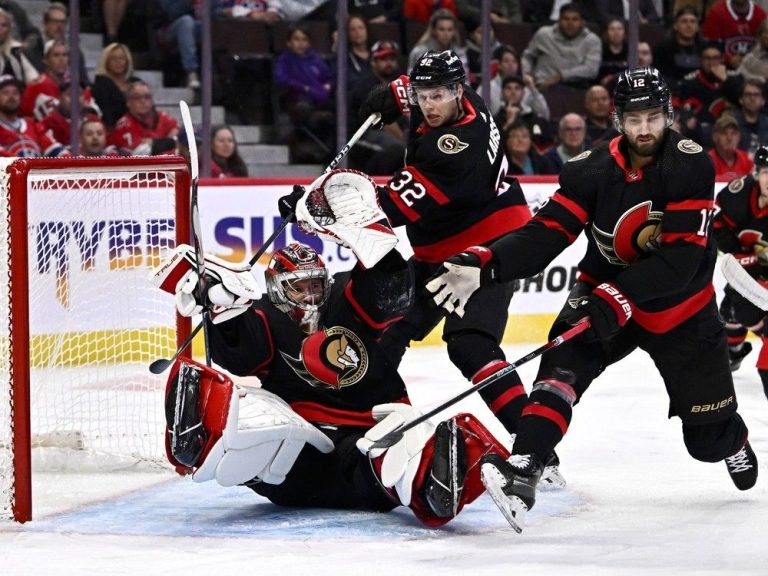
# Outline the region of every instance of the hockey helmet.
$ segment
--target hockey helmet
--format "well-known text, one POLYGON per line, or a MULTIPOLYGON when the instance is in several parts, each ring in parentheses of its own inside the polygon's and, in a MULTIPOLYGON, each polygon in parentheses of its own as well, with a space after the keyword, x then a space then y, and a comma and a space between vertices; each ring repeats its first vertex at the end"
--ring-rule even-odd
POLYGON ((409 98, 412 104, 417 104, 415 89, 420 88, 431 88, 443 86, 452 86, 465 83, 466 75, 460 58, 452 50, 439 51, 429 50, 422 55, 412 69, 409 76, 409 98))
POLYGON ((617 130, 622 131, 621 123, 622 115, 626 112, 662 107, 667 116, 666 127, 672 126, 674 115, 670 91, 663 77, 655 67, 645 67, 626 70, 619 75, 614 89, 613 100, 614 109, 613 118, 617 130))
POLYGON ((321 256, 312 248, 306 245, 294 242, 273 254, 265 272, 265 278, 268 298, 274 307, 285 313, 301 326, 304 331, 311 334, 319 329, 320 317, 320 309, 328 299, 333 279, 330 275, 321 256))

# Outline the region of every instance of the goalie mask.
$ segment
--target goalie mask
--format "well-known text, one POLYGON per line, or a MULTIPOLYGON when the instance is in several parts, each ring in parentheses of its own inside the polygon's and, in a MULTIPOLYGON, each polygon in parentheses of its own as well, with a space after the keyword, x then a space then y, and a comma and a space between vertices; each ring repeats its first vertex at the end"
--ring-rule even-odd
POLYGON ((277 309, 287 314, 308 334, 316 332, 320 325, 320 309, 328 299, 333 281, 320 255, 311 247, 295 242, 274 253, 265 272, 265 276, 268 299, 277 309))

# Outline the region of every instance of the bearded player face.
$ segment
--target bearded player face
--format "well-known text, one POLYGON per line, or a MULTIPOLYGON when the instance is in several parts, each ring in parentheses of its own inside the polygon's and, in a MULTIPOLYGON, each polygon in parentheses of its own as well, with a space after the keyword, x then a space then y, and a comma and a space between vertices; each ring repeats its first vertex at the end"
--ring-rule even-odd
POLYGON ((661 143, 666 126, 667 116, 661 107, 651 109, 625 112, 622 116, 622 130, 632 151, 639 156, 647 157, 655 155, 661 143))

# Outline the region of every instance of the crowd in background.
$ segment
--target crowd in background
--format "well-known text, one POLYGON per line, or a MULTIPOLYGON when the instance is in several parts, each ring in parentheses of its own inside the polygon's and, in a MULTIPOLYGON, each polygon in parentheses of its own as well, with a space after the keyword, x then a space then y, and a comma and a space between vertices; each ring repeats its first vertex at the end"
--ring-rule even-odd
MULTIPOLYGON (((489 94, 483 94, 481 0, 348 0, 345 96, 349 111, 346 120, 350 135, 360 124, 356 110, 371 88, 407 72, 423 51, 452 49, 463 61, 471 85, 485 98, 504 137, 512 174, 557 174, 566 160, 617 135, 611 117, 611 93, 616 76, 629 64, 628 2, 604 0, 491 0, 492 30, 489 94)), ((79 120, 71 128, 67 5, 51 1, 39 30, 32 25, 19 0, 0 0, 0 155, 135 155, 176 153, 185 137, 175 119, 154 105, 152 89, 133 68, 136 52, 160 52, 151 62, 163 69, 170 83, 200 91, 202 0, 94 0, 83 9, 93 29, 101 31, 105 46, 91 75, 80 57, 79 120), (79 150, 71 150, 71 129, 80 133, 79 150), (147 25, 137 26, 130 14, 138 14, 147 25)), ((768 0, 638 0, 638 16, 642 29, 636 52, 639 65, 657 65, 674 92, 675 129, 709 149, 721 180, 749 173, 756 148, 768 142, 765 89, 768 72, 768 0)), ((254 42, 266 35, 267 57, 248 59, 241 48, 229 49, 228 43, 242 45, 244 39, 231 37, 216 45, 213 76, 219 88, 214 98, 228 108, 227 120, 249 123, 248 108, 268 109, 256 121, 274 125, 276 142, 289 145, 291 162, 324 164, 335 155, 337 115, 336 0, 214 0, 210 8, 214 24, 253 22, 254 42), (231 90, 239 81, 247 90, 231 90)), ((401 162, 409 125, 405 121, 366 135, 349 158, 350 165, 374 174, 389 174, 401 162)), ((248 175, 232 129, 224 124, 211 129, 211 174, 226 176, 248 175)))

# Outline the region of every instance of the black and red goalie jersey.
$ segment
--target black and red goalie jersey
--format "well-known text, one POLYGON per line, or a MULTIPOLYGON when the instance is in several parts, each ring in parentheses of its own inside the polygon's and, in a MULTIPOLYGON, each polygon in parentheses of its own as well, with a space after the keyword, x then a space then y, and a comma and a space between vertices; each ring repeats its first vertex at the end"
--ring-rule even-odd
POLYGON ((435 128, 428 127, 418 106, 411 107, 411 127, 404 168, 394 175, 385 187, 379 189, 380 204, 394 226, 405 226, 416 260, 429 263, 438 263, 469 246, 486 244, 519 227, 531 218, 520 184, 514 179, 505 180, 508 165, 499 131, 481 98, 470 88, 465 86, 462 104, 465 114, 458 122, 435 128))
POLYGON ((711 160, 699 144, 667 129, 655 162, 642 169, 627 167, 625 136, 620 136, 593 150, 585 152, 566 163, 560 177, 560 188, 525 228, 491 245, 502 280, 527 277, 539 272, 584 230, 588 241, 586 254, 579 264, 580 279, 596 286, 607 281, 615 283, 634 305, 632 318, 643 328, 654 333, 666 332, 686 320, 710 301, 714 293, 712 278, 717 252, 715 241, 709 233, 714 206, 714 170, 711 160))
POLYGON ((292 409, 310 422, 370 427, 376 423, 371 414, 371 408, 378 404, 407 401, 406 388, 397 371, 388 364, 378 350, 377 341, 384 329, 401 318, 413 302, 413 276, 399 253, 393 250, 371 269, 364 269, 358 264, 351 272, 335 273, 330 295, 322 308, 320 329, 308 337, 295 321, 272 305, 266 295, 258 300, 250 310, 231 320, 211 326, 210 343, 213 360, 232 373, 241 376, 253 375, 259 378, 263 388, 277 395, 291 405, 292 409))
POLYGON ((719 250, 726 253, 732 253, 752 276, 759 278, 768 278, 768 268, 759 264, 756 253, 768 246, 768 207, 760 207, 760 185, 751 173, 732 181, 719 192, 716 198, 716 210, 713 222, 713 233, 719 250))

